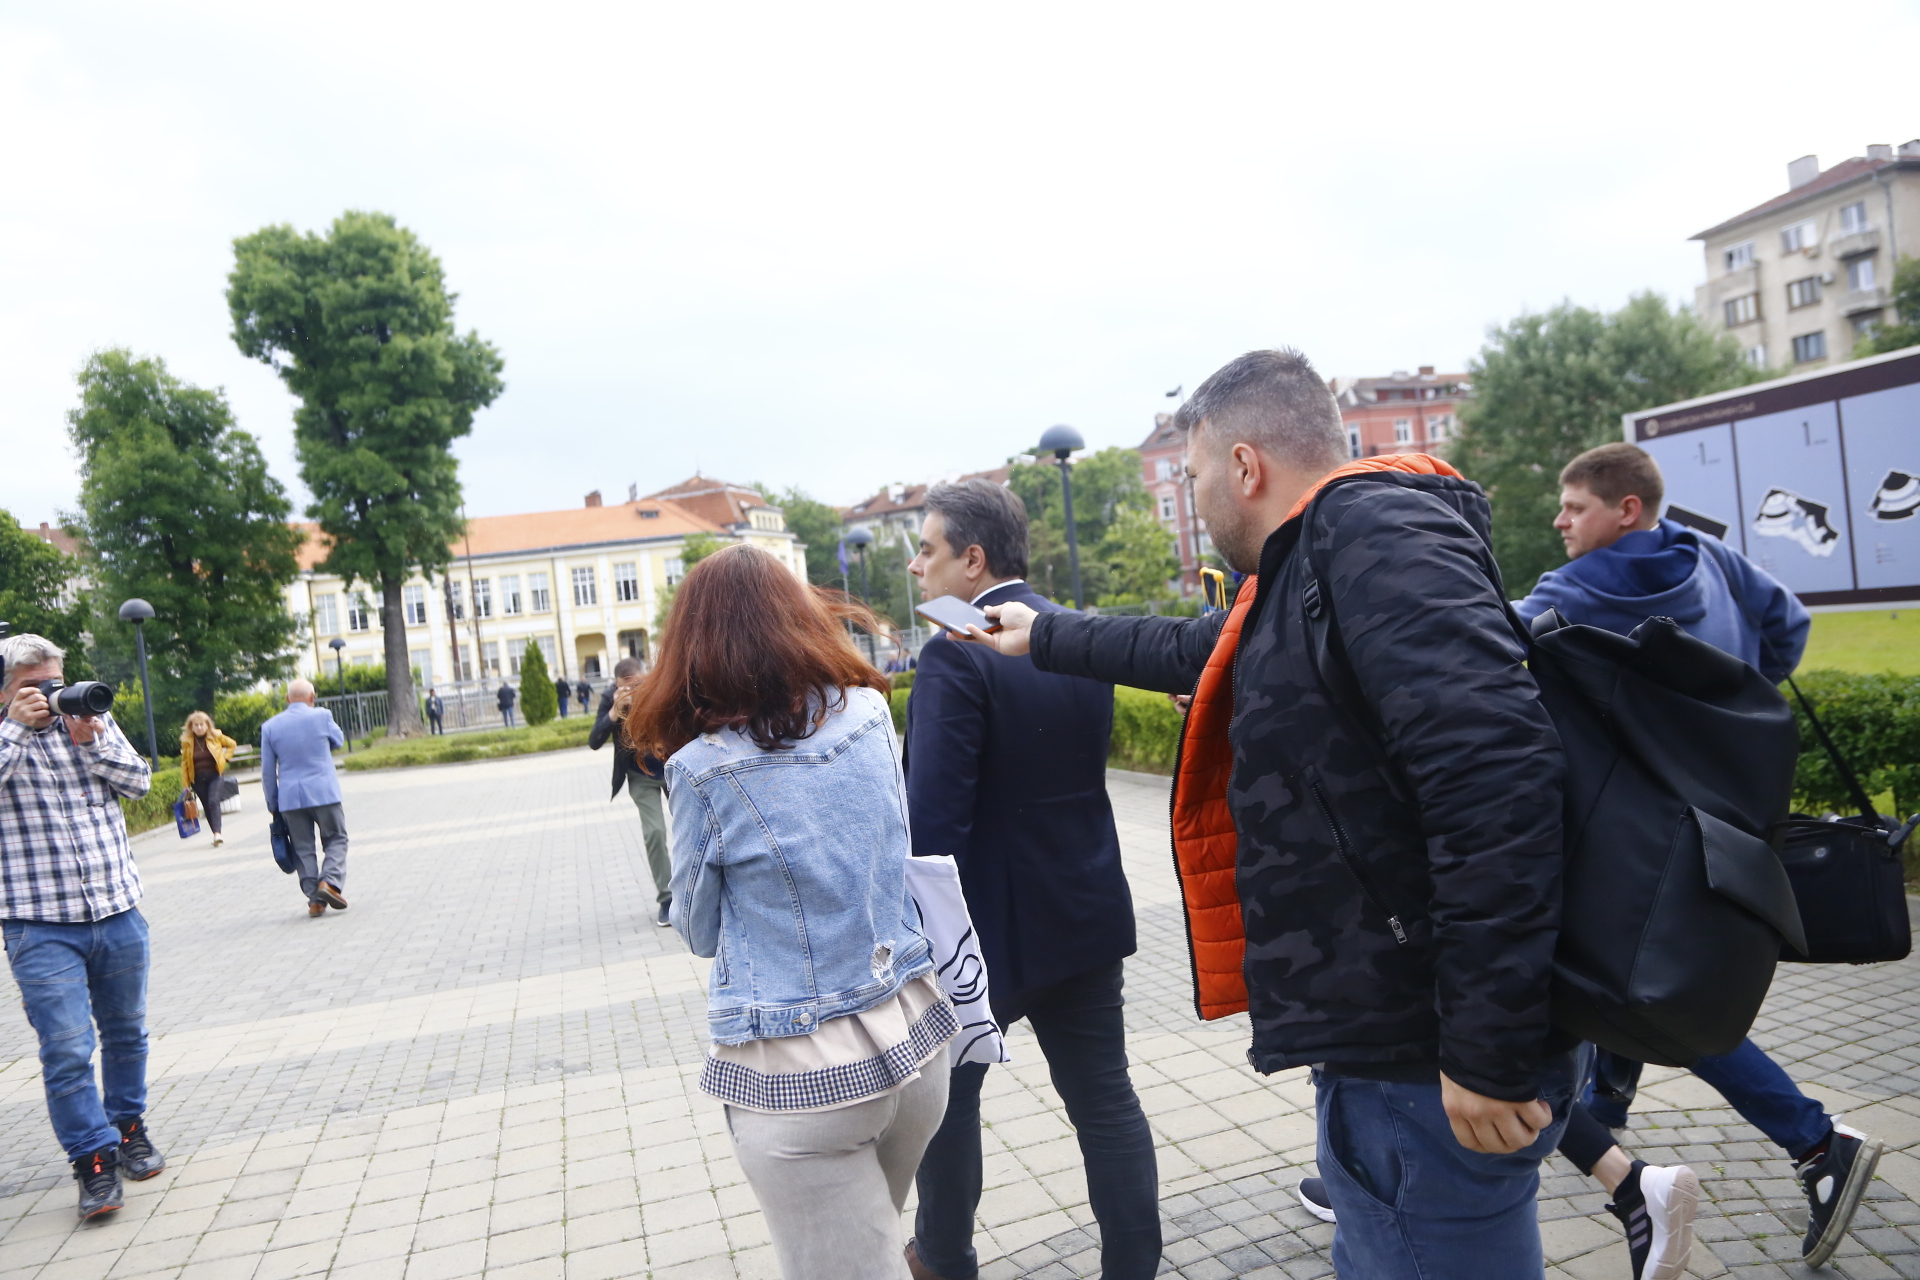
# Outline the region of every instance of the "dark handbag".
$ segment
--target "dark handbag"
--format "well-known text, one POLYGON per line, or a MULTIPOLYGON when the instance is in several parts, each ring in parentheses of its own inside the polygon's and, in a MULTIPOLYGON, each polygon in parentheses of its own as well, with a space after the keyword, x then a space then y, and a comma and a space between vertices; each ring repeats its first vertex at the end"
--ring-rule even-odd
POLYGON ((1768 837, 1788 872, 1808 943, 1804 957, 1783 948, 1781 960, 1814 963, 1871 963, 1905 959, 1911 950, 1911 926, 1905 894, 1902 847, 1920 819, 1920 814, 1903 825, 1878 813, 1853 770, 1837 749, 1804 693, 1789 676, 1787 680, 1817 737, 1860 812, 1857 816, 1820 819, 1797 813, 1773 825, 1768 837))
POLYGON ((288 874, 293 874, 300 868, 300 862, 292 847, 289 828, 280 814, 274 814, 269 825, 269 834, 272 856, 279 869, 288 874))
POLYGON ((239 784, 231 778, 223 775, 218 780, 215 797, 217 801, 224 801, 236 797, 239 793, 239 784))

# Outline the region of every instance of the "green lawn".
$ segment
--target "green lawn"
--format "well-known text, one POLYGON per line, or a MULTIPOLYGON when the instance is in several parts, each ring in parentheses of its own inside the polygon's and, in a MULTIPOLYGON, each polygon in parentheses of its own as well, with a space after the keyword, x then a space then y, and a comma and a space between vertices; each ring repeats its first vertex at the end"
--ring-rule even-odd
POLYGON ((1836 669, 1860 673, 1887 673, 1920 676, 1920 606, 1876 611, 1821 613, 1813 616, 1809 642, 1799 670, 1836 669))
POLYGON ((349 771, 433 765, 561 750, 585 745, 594 720, 590 717, 577 716, 533 728, 526 727, 445 735, 427 735, 403 740, 389 739, 383 736, 356 740, 352 754, 335 753, 349 771))

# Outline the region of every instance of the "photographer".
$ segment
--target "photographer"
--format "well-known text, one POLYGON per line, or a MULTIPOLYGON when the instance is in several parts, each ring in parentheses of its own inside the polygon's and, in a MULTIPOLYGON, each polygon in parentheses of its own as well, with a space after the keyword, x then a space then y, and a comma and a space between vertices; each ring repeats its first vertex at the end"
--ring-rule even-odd
POLYGON ((0 642, 0 699, 6 711, 0 722, 0 919, 10 966, 37 1035, 50 1118, 79 1184, 79 1217, 83 1220, 115 1211, 122 1206, 121 1176, 145 1180, 165 1167, 143 1124, 147 1038, 144 1017, 149 954, 147 925, 135 905, 143 893, 117 798, 139 798, 150 789, 149 769, 108 714, 74 714, 86 689, 61 690, 63 650, 38 635, 19 635, 0 642), (98 1024, 104 1103, 91 1066, 98 1024))

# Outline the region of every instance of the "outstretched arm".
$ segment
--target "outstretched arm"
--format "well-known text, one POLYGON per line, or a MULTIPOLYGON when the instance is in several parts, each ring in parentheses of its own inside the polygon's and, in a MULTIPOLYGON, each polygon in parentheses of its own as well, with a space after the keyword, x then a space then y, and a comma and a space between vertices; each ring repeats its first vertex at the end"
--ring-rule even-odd
POLYGON ((1040 613, 1025 605, 1013 603, 984 610, 1001 625, 993 634, 971 627, 968 639, 1009 655, 1031 653, 1034 664, 1043 670, 1173 694, 1191 693, 1228 617, 1224 611, 1197 618, 1139 617, 1099 617, 1067 612, 1040 613))

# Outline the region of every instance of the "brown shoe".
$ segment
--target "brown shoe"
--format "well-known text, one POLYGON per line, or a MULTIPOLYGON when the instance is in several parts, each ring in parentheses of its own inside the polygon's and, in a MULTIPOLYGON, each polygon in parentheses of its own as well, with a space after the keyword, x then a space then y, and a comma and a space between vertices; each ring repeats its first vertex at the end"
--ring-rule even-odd
POLYGON ((904 1248, 904 1257, 913 1280, 948 1280, 919 1259, 915 1240, 911 1237, 904 1248))
POLYGON ((346 910, 349 905, 338 889, 329 883, 321 881, 317 890, 326 903, 339 910, 346 910))
POLYGON ((308 910, 310 918, 318 917, 324 915, 327 908, 327 904, 320 901, 310 901, 308 905, 308 910))

